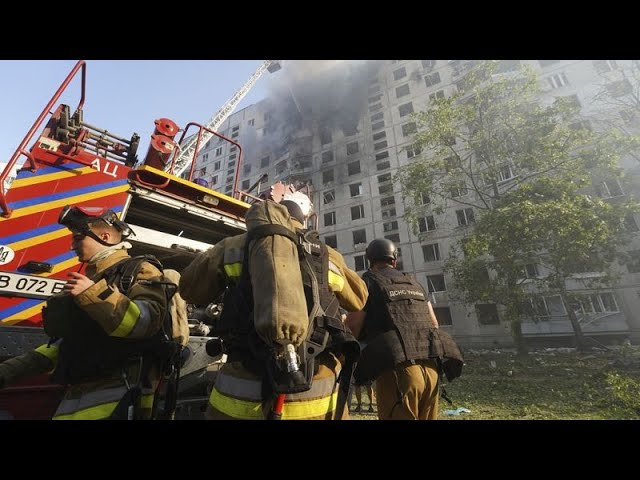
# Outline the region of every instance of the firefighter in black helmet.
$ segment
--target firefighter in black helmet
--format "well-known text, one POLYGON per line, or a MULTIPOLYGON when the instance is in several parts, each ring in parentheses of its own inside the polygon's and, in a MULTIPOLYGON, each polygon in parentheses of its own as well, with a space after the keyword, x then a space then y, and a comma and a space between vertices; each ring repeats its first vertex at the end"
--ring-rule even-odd
POLYGON ((431 357, 429 339, 438 328, 438 324, 426 292, 413 276, 396 270, 398 252, 394 243, 387 239, 375 239, 367 246, 366 253, 370 268, 363 276, 369 291, 369 298, 362 312, 348 314, 347 323, 356 337, 367 343, 354 374, 354 380, 358 383, 375 380, 378 405, 378 418, 382 420, 403 419, 424 420, 437 419, 439 398, 439 372, 437 359, 431 357))

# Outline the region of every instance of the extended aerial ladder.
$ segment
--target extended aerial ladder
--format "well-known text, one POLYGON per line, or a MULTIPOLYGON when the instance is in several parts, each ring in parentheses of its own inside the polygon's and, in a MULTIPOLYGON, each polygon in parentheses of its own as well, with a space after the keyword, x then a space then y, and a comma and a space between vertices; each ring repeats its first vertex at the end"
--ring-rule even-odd
POLYGON ((165 170, 179 177, 191 164, 195 158, 194 154, 199 143, 204 144, 212 138, 213 134, 211 131, 217 131, 218 129, 234 110, 266 70, 272 73, 279 70, 281 67, 278 60, 266 60, 251 76, 245 83, 222 107, 204 126, 206 127, 203 132, 198 143, 198 135, 193 135, 187 138, 177 154, 174 161, 167 163, 165 170))

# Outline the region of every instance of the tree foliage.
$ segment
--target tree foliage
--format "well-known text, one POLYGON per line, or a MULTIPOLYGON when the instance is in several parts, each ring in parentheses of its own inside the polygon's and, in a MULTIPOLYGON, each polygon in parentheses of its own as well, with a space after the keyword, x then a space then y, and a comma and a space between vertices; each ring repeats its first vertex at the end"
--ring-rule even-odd
MULTIPOLYGON (((567 280, 577 271, 606 272, 624 235, 620 235, 624 217, 632 205, 606 202, 592 194, 602 182, 623 176, 617 164, 631 145, 621 141, 618 132, 592 130, 580 116, 580 106, 571 98, 544 99, 539 77, 527 66, 516 71, 500 73, 500 63, 488 61, 477 65, 458 83, 458 92, 450 97, 433 101, 429 109, 413 115, 418 127, 413 147, 423 152, 415 162, 401 169, 397 176, 406 198, 405 218, 417 229, 420 218, 428 214, 443 214, 450 205, 473 209, 476 227, 472 232, 464 225, 453 228, 458 238, 466 237, 449 259, 446 269, 453 274, 456 285, 466 303, 498 303, 504 306, 504 319, 513 322, 514 338, 521 348, 520 323, 525 305, 535 289, 543 289, 566 293, 567 280), (534 286, 524 281, 523 266, 530 263, 542 265, 548 274, 534 286)), ((597 278, 601 281, 610 281, 612 277, 606 274, 597 278)))

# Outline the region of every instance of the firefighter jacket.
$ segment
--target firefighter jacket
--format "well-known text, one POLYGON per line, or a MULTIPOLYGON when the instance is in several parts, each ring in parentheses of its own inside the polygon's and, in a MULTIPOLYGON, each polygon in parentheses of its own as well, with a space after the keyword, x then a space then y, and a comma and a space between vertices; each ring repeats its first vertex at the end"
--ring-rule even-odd
MULTIPOLYGON (((132 340, 146 339, 157 333, 162 323, 167 303, 163 287, 158 285, 145 285, 133 282, 127 296, 114 285, 109 285, 102 275, 106 269, 130 257, 125 250, 115 250, 111 254, 86 267, 86 275, 96 283, 73 299, 75 306, 99 327, 108 337, 132 340)), ((140 393, 136 395, 139 418, 150 415, 155 388, 159 374, 158 369, 152 365, 144 365, 141 358, 134 358, 122 367, 100 372, 99 378, 92 378, 71 384, 52 419, 80 419, 85 420, 106 419, 112 416, 122 399, 135 386, 140 393)), ((28 353, 5 362, 14 366, 9 383, 25 376, 60 369, 62 363, 72 369, 83 362, 84 358, 76 358, 78 349, 65 347, 65 338, 59 338, 28 353)), ((135 280, 159 279, 161 272, 148 262, 143 262, 135 280)), ((83 338, 74 338, 72 343, 81 343, 83 338)))
MULTIPOLYGON (((245 252, 246 234, 225 238, 211 249, 202 253, 183 271, 180 284, 180 293, 187 302, 198 304, 207 304, 216 300, 228 286, 234 288, 241 276, 245 252)), ((263 378, 257 373, 246 368, 246 363, 231 360, 220 369, 210 397, 207 413, 209 419, 265 419, 270 406, 269 399, 263 398, 263 378)), ((287 395, 282 414, 282 419, 328 419, 332 417, 337 398, 337 378, 342 366, 337 357, 331 353, 325 352, 317 357, 317 370, 310 390, 287 395)), ((348 311, 359 311, 365 304, 368 294, 365 284, 356 273, 348 268, 341 254, 328 246, 328 268, 326 282, 329 291, 336 296, 340 306, 348 311)), ((253 279, 254 295, 263 294, 259 287, 259 280, 253 279)), ((266 291, 264 295, 274 294, 266 291)))

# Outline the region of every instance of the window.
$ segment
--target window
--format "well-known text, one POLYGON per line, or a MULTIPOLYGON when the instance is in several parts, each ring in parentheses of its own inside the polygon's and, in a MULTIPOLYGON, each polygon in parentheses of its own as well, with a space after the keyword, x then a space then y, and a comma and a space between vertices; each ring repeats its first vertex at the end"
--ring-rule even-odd
POLYGON ((436 228, 435 220, 433 215, 430 215, 419 219, 418 224, 420 234, 421 233, 429 232, 430 231, 434 231, 436 228))
POLYGON ((379 175, 377 178, 379 183, 383 183, 388 182, 392 180, 391 173, 385 173, 387 174, 379 175))
POLYGON ((381 103, 378 103, 369 107, 369 112, 371 113, 376 112, 381 109, 383 108, 381 103))
POLYGON ((208 160, 208 153, 203 155, 201 160, 202 160, 203 163, 206 163, 208 160))
POLYGON ((373 124, 372 125, 372 131, 378 130, 382 128, 384 128, 385 124, 384 120, 373 124))
POLYGON ((323 145, 328 144, 332 142, 332 135, 330 130, 326 129, 322 129, 320 133, 320 138, 322 146, 323 145))
POLYGON ((444 158, 443 162, 444 164, 445 170, 447 173, 451 173, 452 171, 462 169, 462 162, 460 158, 461 157, 454 156, 450 156, 445 158, 444 158))
POLYGON ((333 169, 329 170, 326 170, 322 172, 322 180, 323 184, 326 184, 334 181, 334 173, 333 169))
POLYGON ((352 220, 355 220, 359 219, 364 218, 364 206, 362 205, 359 205, 351 207, 351 214, 352 220))
POLYGON ((382 94, 379 94, 368 98, 368 102, 371 103, 379 102, 378 101, 382 99, 382 94))
POLYGON ((434 101, 440 99, 444 99, 445 97, 444 90, 440 90, 436 92, 429 95, 429 99, 430 101, 434 101))
POLYGON ((385 139, 385 141, 374 143, 374 151, 380 150, 388 147, 388 143, 385 139))
POLYGON ((623 191, 618 180, 613 178, 612 180, 608 180, 601 183, 596 186, 596 193, 599 197, 604 198, 610 198, 624 195, 623 191))
POLYGON ((610 291, 605 293, 582 295, 578 302, 572 305, 576 313, 589 314, 611 313, 615 313, 619 311, 615 297, 610 291))
POLYGON ((556 89, 565 86, 569 85, 569 82, 564 72, 557 74, 547 77, 547 79, 552 89, 556 89))
POLYGON ((217 184, 218 182, 218 175, 215 175, 211 177, 211 181, 210 183, 212 186, 217 184))
POLYGON ((337 239, 336 235, 330 235, 324 237, 324 243, 329 246, 333 248, 337 248, 337 239))
POLYGON ((367 243, 366 234, 366 230, 364 229, 360 229, 362 230, 357 230, 352 232, 354 245, 367 243))
POLYGON ((390 168, 390 162, 388 161, 384 161, 386 162, 381 162, 376 165, 376 170, 380 171, 383 170, 390 168))
POLYGON ((439 244, 435 243, 433 244, 423 245, 422 248, 424 260, 426 262, 432 262, 441 260, 439 248, 439 244))
POLYGON ((532 279, 540 277, 539 272, 538 265, 534 263, 530 264, 528 264, 523 267, 523 271, 525 278, 532 278, 532 279))
POLYGON ((383 230, 384 232, 388 232, 396 230, 398 230, 398 223, 397 221, 393 221, 391 222, 383 223, 383 230))
POLYGON ((360 161, 354 161, 356 162, 352 162, 347 165, 348 169, 348 175, 353 175, 357 174, 361 172, 360 163, 360 161))
POLYGON ((593 60, 593 64, 597 73, 601 74, 609 72, 617 68, 617 63, 613 60, 593 60))
POLYGON ((244 180, 241 185, 241 189, 245 191, 250 187, 250 180, 248 179, 246 180, 244 180))
POLYGON ((372 137, 372 140, 375 141, 385 138, 386 138, 386 133, 385 131, 374 134, 372 137))
POLYGON ((250 164, 245 164, 243 168, 243 171, 245 175, 248 174, 250 174, 252 167, 252 165, 250 164))
POLYGON ((333 151, 326 151, 321 154, 321 160, 322 164, 326 164, 331 162, 334 160, 333 151))
POLYGON ((254 126, 255 124, 255 119, 249 119, 247 122, 248 125, 250 126, 254 126))
POLYGON ((427 193, 421 192, 419 195, 419 205, 426 205, 431 203, 430 197, 427 193))
POLYGON ((372 95, 380 91, 381 87, 380 85, 373 85, 368 88, 368 91, 369 95, 372 95))
POLYGON ((396 98, 399 98, 406 95, 410 94, 410 88, 408 84, 406 84, 396 88, 395 92, 396 94, 396 98))
POLYGON ((231 138, 238 138, 239 134, 239 132, 234 132, 233 134, 232 132, 231 138))
POLYGON ((448 187, 449 192, 452 198, 456 198, 464 196, 467 194, 467 189, 466 185, 464 181, 460 182, 457 182, 453 184, 450 184, 448 187))
POLYGON ((391 184, 387 184, 385 185, 379 186, 378 190, 380 195, 386 195, 392 193, 393 193, 393 185, 391 184))
POLYGON ((324 214, 324 226, 331 226, 336 224, 336 218, 335 211, 333 211, 324 214))
POLYGON ((229 167, 235 167, 237 161, 235 161, 236 157, 236 154, 234 154, 229 157, 228 166, 229 167))
POLYGON ((497 173, 497 177, 496 179, 498 183, 500 183, 508 180, 515 177, 515 176, 510 165, 504 165, 499 168, 499 169, 497 173))
POLYGON ((457 221, 459 226, 463 226, 468 225, 475 223, 474 213, 472 208, 466 208, 462 210, 456 210, 457 221))
POLYGON ((284 160, 276 164, 276 175, 280 175, 282 173, 287 170, 287 162, 288 161, 284 160))
POLYGON ((370 122, 375 122, 381 120, 383 120, 384 116, 383 112, 379 112, 371 116, 370 120, 372 121, 370 122))
POLYGON ((391 197, 386 197, 381 199, 380 204, 381 202, 381 207, 387 206, 395 204, 395 197, 393 196, 389 196, 391 197))
POLYGON ((396 218, 396 209, 394 208, 389 208, 391 209, 384 210, 381 212, 382 216, 382 219, 396 218))
POLYGON ((407 68, 403 67, 394 71, 393 70, 393 75, 394 81, 400 80, 401 79, 407 76, 406 69, 407 68))
POLYGON ((215 156, 219 156, 222 155, 223 149, 223 147, 217 147, 215 151, 215 156))
POLYGON ((417 131, 417 127, 415 122, 412 122, 402 125, 402 133, 405 137, 415 133, 417 131))
POLYGON ((356 153, 359 151, 359 147, 358 142, 350 142, 352 143, 348 143, 346 146, 347 155, 351 155, 356 153))
POLYGON ((415 156, 420 154, 422 150, 420 147, 407 147, 406 150, 407 154, 407 158, 411 158, 415 156))
POLYGON ((550 318, 548 309, 544 299, 544 297, 535 297, 529 299, 522 304, 522 308, 524 315, 534 321, 549 321, 550 318))
POLYGON ((428 289, 429 293, 444 291, 446 291, 446 286, 443 274, 438 274, 436 275, 427 275, 427 281, 428 289))
POLYGON ((494 304, 475 304, 476 313, 478 318, 478 323, 482 325, 487 325, 498 324, 500 323, 497 310, 497 306, 494 304))
POLYGON ((356 197, 362 195, 362 183, 356 183, 349 185, 350 193, 351 198, 356 197))
POLYGON ((441 82, 441 80, 439 72, 436 72, 431 74, 424 77, 425 83, 427 88, 428 88, 441 82))
POLYGON ((354 257, 355 263, 355 271, 357 272, 366 270, 366 266, 365 255, 359 255, 354 257))
POLYGON ((441 326, 452 325, 452 319, 449 307, 434 307, 433 309, 437 320, 440 327, 441 326))
POLYGON ((403 104, 398 107, 400 116, 401 117, 402 117, 410 114, 414 112, 412 102, 408 102, 410 103, 403 104))
POLYGON ((435 66, 437 61, 435 60, 421 60, 422 67, 426 69, 433 69, 435 66))
POLYGON ((270 162, 270 157, 268 156, 261 158, 261 168, 265 168, 269 166, 270 162))
POLYGON ((400 237, 398 233, 393 233, 395 234, 386 235, 383 237, 395 243, 396 245, 400 243, 400 237))
POLYGON ((234 177, 232 176, 228 176, 226 179, 226 183, 232 182, 234 181, 234 177))
POLYGON ((324 204, 328 204, 332 203, 335 199, 335 197, 334 190, 328 190, 323 193, 323 202, 324 204))

